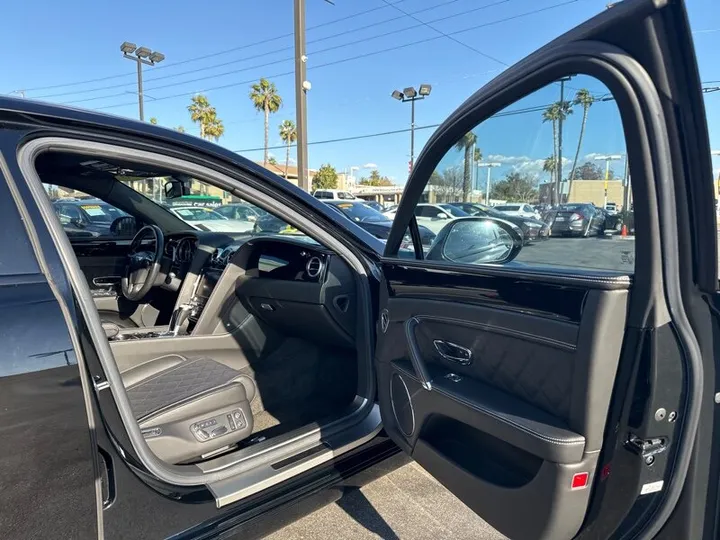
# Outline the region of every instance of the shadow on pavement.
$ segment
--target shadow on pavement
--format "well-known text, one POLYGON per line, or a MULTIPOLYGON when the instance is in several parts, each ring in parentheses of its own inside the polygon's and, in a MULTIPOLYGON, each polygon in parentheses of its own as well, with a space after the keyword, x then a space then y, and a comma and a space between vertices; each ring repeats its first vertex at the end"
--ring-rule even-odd
POLYGON ((346 514, 369 531, 377 535, 384 540, 399 540, 399 538, 385 520, 377 511, 371 503, 359 489, 354 489, 345 493, 336 503, 346 514))

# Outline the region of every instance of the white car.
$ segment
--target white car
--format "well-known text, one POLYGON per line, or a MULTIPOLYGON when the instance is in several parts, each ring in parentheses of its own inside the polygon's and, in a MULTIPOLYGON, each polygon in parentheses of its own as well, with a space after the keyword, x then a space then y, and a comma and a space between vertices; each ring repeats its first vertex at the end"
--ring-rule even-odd
POLYGON ((313 192, 313 196, 318 199, 325 200, 358 200, 355 196, 348 192, 343 190, 331 189, 321 189, 313 192))
POLYGON ((470 215, 462 210, 450 204, 442 203, 435 204, 425 203, 420 203, 415 207, 414 214, 419 225, 423 225, 436 234, 448 223, 453 220, 462 217, 466 217, 470 215))
POLYGON ((494 208, 509 215, 539 219, 541 218, 541 214, 530 205, 525 203, 517 203, 515 204, 508 204, 495 206, 494 208))
POLYGON ((172 213, 196 229, 201 230, 220 232, 248 232, 253 230, 254 225, 254 221, 248 220, 229 219, 210 208, 193 206, 170 207, 169 209, 172 213))

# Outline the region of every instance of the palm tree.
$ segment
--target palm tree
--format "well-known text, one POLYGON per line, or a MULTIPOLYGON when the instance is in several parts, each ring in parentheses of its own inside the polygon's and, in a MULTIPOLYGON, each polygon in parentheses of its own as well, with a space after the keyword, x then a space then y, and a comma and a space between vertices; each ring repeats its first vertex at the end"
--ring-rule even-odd
POLYGON ((569 186, 568 195, 570 192, 576 169, 585 129, 589 109, 595 101, 595 99, 587 89, 581 89, 576 92, 575 97, 573 101, 573 105, 580 105, 583 109, 583 113, 577 148, 574 159, 569 179, 569 186))
POLYGON ((269 131, 269 115, 278 111, 282 104, 282 98, 277 92, 275 84, 270 82, 266 78, 261 78, 259 82, 252 85, 249 96, 255 108, 259 111, 264 111, 264 156, 263 165, 266 166, 268 161, 269 131))
POLYGON ((477 136, 472 132, 467 132, 455 145, 456 150, 464 152, 463 188, 462 190, 463 196, 463 201, 468 201, 471 188, 471 178, 474 150, 477 140, 477 136))
POLYGON ((545 159, 543 163, 543 171, 549 173, 551 181, 550 199, 551 203, 553 199, 554 179, 555 173, 557 166, 557 157, 553 154, 545 159))
POLYGON ((294 122, 290 120, 284 120, 279 127, 280 138, 285 142, 286 146, 285 178, 287 179, 290 156, 290 147, 297 139, 297 131, 294 122))
POLYGON ((158 121, 156 117, 151 117, 149 120, 149 122, 153 125, 157 125, 158 123, 158 121))
POLYGON ((200 124, 200 137, 204 139, 210 139, 217 141, 224 133, 224 126, 221 120, 217 117, 217 113, 215 108, 211 106, 206 96, 199 94, 191 98, 192 103, 187 108, 190 113, 192 122, 200 124))
MULTIPOLYGON (((555 187, 557 179, 557 149, 558 145, 557 124, 559 116, 559 112, 556 102, 546 108, 542 115, 543 122, 552 122, 553 138, 553 152, 550 158, 550 164, 552 167, 550 200, 552 205, 556 203, 556 196, 555 187)), ((544 165, 548 165, 548 160, 546 160, 544 165)))
POLYGON ((551 193, 551 200, 553 204, 559 200, 559 191, 561 179, 561 174, 562 165, 558 159, 560 153, 559 142, 559 132, 558 127, 561 121, 565 121, 567 117, 573 112, 570 101, 558 101, 547 107, 543 113, 543 122, 552 122, 553 134, 553 160, 555 167, 555 173, 554 184, 551 193))
POLYGON ((180 133, 184 133, 186 132, 184 127, 181 125, 174 128, 175 130, 176 131, 180 133))

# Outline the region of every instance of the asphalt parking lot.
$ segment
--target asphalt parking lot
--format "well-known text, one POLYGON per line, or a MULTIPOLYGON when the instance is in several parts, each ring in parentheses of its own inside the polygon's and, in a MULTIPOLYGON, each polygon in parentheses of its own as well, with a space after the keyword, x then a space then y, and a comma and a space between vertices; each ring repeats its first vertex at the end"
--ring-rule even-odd
POLYGON ((579 238, 551 237, 547 240, 534 242, 522 249, 515 261, 521 263, 543 264, 590 269, 600 269, 613 270, 632 273, 634 269, 635 255, 635 236, 622 237, 618 235, 614 236, 579 238))
POLYGON ((459 540, 502 540, 506 538, 481 519, 415 463, 410 463, 360 488, 346 492, 341 499, 289 525, 266 538, 270 540, 357 540, 383 539, 388 540, 434 540, 448 538, 459 540))

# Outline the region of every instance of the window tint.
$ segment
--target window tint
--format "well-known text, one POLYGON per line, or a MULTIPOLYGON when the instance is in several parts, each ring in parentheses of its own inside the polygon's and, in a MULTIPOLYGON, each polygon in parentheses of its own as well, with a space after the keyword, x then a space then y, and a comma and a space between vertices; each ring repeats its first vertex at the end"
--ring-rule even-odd
MULTIPOLYGON (((530 94, 479 124, 447 150, 428 180, 421 201, 436 206, 415 208, 418 223, 432 230, 440 243, 453 237, 453 259, 471 264, 490 262, 510 262, 499 257, 492 260, 492 253, 502 253, 488 237, 479 234, 486 229, 466 225, 456 228, 452 223, 473 218, 457 216, 464 208, 476 214, 470 205, 478 205, 478 219, 502 220, 499 229, 512 236, 514 230, 521 235, 521 250, 508 250, 515 262, 532 267, 564 267, 613 270, 631 274, 634 270, 635 244, 631 184, 628 172, 624 135, 618 107, 609 90, 600 81, 585 75, 574 75, 565 80, 554 82, 530 94), (483 256, 462 256, 463 245, 471 252, 482 252, 483 256), (438 204, 448 219, 436 218, 438 204), (535 219, 533 204, 540 208, 540 221, 535 219), (600 210, 607 205, 616 209, 612 214, 600 210), (476 231, 479 235, 474 242, 471 237, 476 231)), ((439 261, 447 260, 440 248, 429 253, 439 261)))

